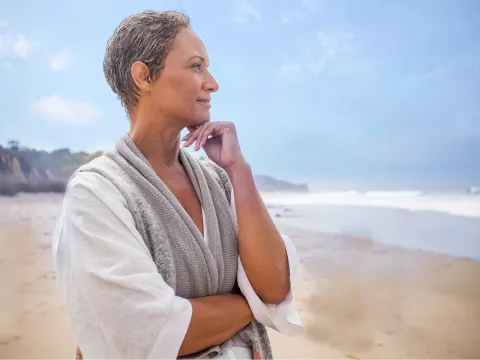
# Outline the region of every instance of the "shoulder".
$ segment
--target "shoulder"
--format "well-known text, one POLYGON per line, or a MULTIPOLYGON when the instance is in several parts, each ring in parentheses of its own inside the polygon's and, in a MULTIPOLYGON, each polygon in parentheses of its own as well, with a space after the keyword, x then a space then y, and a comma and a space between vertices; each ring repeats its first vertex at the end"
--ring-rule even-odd
POLYGON ((67 194, 69 190, 88 190, 104 198, 110 196, 114 198, 124 198, 124 189, 129 189, 128 178, 122 175, 123 170, 113 152, 106 152, 100 156, 81 166, 76 170, 68 181, 67 194))
POLYGON ((118 173, 119 167, 114 160, 110 158, 107 152, 81 166, 73 173, 68 182, 65 195, 66 200, 84 201, 91 200, 106 202, 110 204, 120 203, 125 205, 125 200, 113 178, 112 174, 118 173))
POLYGON ((99 173, 91 171, 78 171, 70 178, 65 195, 65 201, 78 205, 84 204, 86 205, 99 202, 107 204, 111 207, 114 203, 125 207, 126 202, 125 199, 117 188, 113 183, 99 173))
POLYGON ((73 174, 71 179, 75 177, 79 173, 91 172, 95 172, 100 174, 105 173, 110 173, 113 171, 118 171, 119 166, 116 161, 114 161, 112 157, 112 153, 106 152, 101 155, 93 159, 87 163, 79 167, 73 174))

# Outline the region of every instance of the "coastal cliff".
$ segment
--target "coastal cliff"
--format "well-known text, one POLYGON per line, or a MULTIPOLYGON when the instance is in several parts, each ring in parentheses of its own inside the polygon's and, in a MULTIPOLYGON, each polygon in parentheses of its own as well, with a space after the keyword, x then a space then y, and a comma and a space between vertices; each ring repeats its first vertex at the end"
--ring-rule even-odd
MULTIPOLYGON (((67 148, 55 150, 51 152, 23 147, 16 141, 9 141, 9 147, 4 147, 0 146, 0 195, 12 196, 20 192, 64 192, 68 180, 75 170, 82 165, 101 155, 101 151, 93 153, 82 152, 73 152, 67 148)), ((304 184, 295 184, 265 175, 256 175, 255 180, 258 190, 264 192, 308 192, 308 187, 304 184)))

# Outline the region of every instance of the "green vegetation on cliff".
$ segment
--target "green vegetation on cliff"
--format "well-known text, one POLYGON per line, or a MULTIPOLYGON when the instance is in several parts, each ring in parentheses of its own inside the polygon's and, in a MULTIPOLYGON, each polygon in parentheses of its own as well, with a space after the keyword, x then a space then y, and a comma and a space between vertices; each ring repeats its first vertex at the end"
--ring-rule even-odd
POLYGON ((86 163, 101 154, 101 151, 91 154, 84 152, 79 152, 73 153, 68 148, 55 150, 51 152, 44 151, 21 146, 18 141, 10 141, 7 148, 0 146, 0 195, 14 195, 19 192, 63 192, 69 178, 78 167, 86 163))

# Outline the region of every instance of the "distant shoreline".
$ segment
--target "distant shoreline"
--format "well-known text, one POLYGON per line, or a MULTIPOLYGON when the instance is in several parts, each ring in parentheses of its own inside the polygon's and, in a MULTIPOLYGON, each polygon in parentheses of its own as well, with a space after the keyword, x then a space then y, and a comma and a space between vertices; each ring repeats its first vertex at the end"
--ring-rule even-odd
POLYGON ((64 193, 66 189, 67 182, 59 181, 52 181, 50 182, 26 183, 16 183, 12 184, 6 183, 0 184, 0 196, 9 197, 17 196, 22 193, 32 193, 36 194, 47 193, 64 193))
MULTIPOLYGON (((480 234, 480 217, 471 215, 452 214, 444 208, 435 209, 422 209, 418 210, 405 208, 400 203, 398 207, 386 206, 374 206, 355 204, 314 203, 308 204, 281 204, 270 201, 267 195, 264 198, 271 215, 277 222, 307 231, 367 239, 377 244, 382 244, 407 249, 435 254, 441 254, 476 262, 480 262, 480 240, 476 234, 480 234)), ((480 199, 475 199, 471 205, 477 207, 480 203, 480 199)), ((451 204, 442 204, 452 206, 451 204)))

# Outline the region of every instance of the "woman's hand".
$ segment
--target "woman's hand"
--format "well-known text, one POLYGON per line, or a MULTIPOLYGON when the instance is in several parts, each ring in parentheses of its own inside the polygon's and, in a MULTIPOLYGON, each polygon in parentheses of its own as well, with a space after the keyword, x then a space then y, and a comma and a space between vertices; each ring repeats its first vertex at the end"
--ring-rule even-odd
POLYGON ((210 159, 225 170, 237 164, 245 163, 245 160, 241 152, 235 126, 232 122, 208 122, 196 128, 188 127, 189 133, 181 141, 186 141, 183 146, 188 147, 195 143, 195 151, 197 151, 202 147, 210 159))

